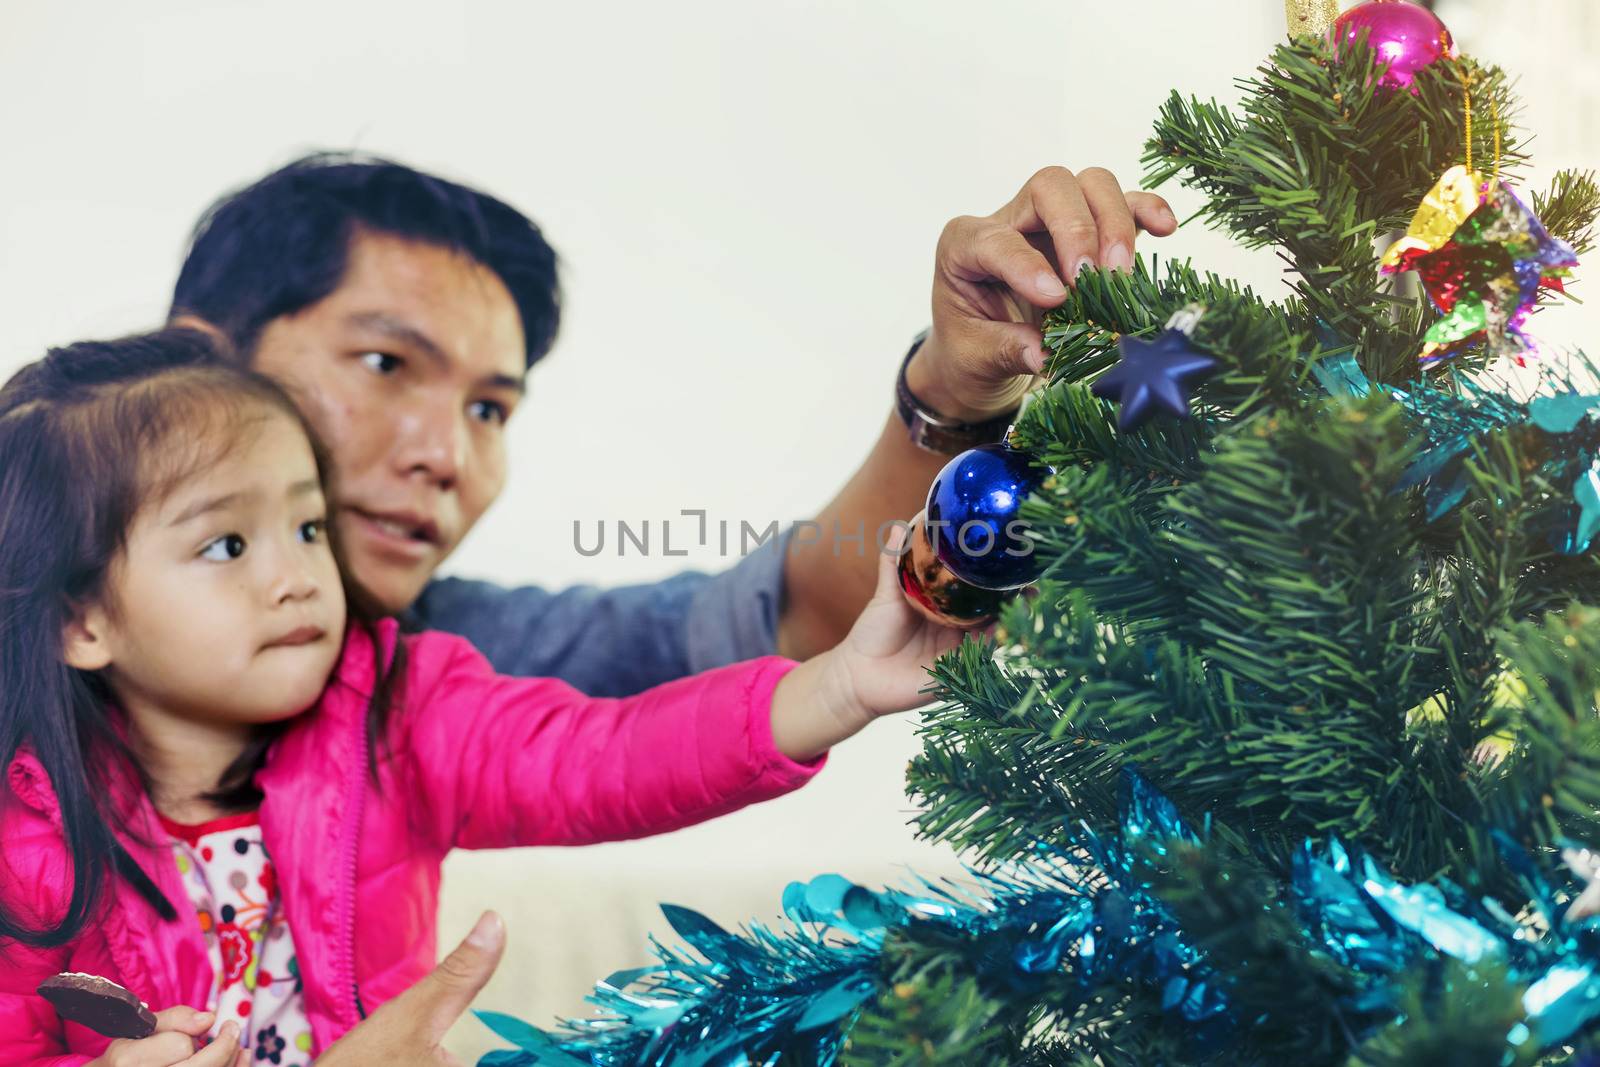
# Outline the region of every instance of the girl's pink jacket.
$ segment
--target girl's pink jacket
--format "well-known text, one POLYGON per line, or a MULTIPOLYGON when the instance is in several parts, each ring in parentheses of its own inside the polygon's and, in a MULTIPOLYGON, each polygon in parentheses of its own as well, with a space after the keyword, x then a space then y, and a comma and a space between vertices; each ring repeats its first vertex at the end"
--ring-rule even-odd
MULTIPOLYGON (((436 960, 436 917, 442 860, 450 849, 583 844, 644 836, 683 827, 798 788, 819 771, 826 757, 801 765, 774 748, 769 711, 773 689, 794 662, 775 656, 734 664, 619 699, 588 698, 559 680, 500 677, 468 642, 442 633, 400 636, 390 620, 378 632, 387 657, 397 637, 408 645, 404 699, 395 707, 377 789, 369 772, 365 714, 373 678, 374 645, 353 627, 330 685, 316 709, 299 717, 271 750, 257 781, 265 796, 259 817, 296 947, 317 1054, 371 1011, 427 973, 436 960)), ((164 921, 122 878, 110 882, 102 916, 66 947, 42 950, 0 942, 0 1063, 8 1067, 77 1067, 103 1051, 109 1041, 75 1024, 63 1025, 34 987, 61 970, 100 974, 129 988, 156 1011, 179 1004, 206 1009, 214 975, 169 844, 144 793, 124 787, 115 802, 149 841, 122 840, 178 911, 177 921, 164 921)), ((37 759, 24 747, 13 760, 0 795, 0 900, 36 925, 59 920, 70 896, 71 878, 54 790, 37 759)))

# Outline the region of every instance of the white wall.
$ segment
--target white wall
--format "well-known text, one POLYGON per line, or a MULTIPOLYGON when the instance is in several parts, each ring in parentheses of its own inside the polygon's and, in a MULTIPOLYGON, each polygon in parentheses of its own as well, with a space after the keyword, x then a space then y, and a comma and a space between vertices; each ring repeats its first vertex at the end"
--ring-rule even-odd
MULTIPOLYGON (((453 561, 452 569, 511 581, 616 583, 660 577, 686 564, 680 559, 577 555, 571 521, 664 519, 696 506, 735 523, 802 519, 823 503, 864 454, 886 413, 893 370, 910 335, 925 323, 934 243, 946 218, 994 210, 1043 164, 1107 165, 1133 185, 1150 119, 1170 88, 1227 99, 1283 29, 1279 0, 1091 2, 910 0, 630 3, 205 2, 32 4, 0 0, 0 376, 56 343, 148 327, 161 318, 187 228, 212 197, 311 147, 360 147, 480 184, 532 213, 564 257, 568 315, 555 354, 533 375, 531 399, 514 427, 511 487, 453 561)), ((593 849, 458 856, 449 863, 443 937, 457 937, 482 905, 502 908, 512 924, 509 962, 479 1005, 539 1019, 574 1011, 592 979, 638 961, 659 898, 703 908, 726 922, 773 914, 784 882, 828 870, 881 881, 903 860, 934 873, 953 869, 946 853, 910 842, 899 781, 915 745, 910 717, 882 724, 838 751, 828 772, 799 795, 667 838, 593 849)), ((1546 163, 1594 163, 1597 24, 1586 0, 1546 0, 1535 23, 1502 4, 1445 0, 1468 48, 1518 64, 1546 163)), ((1273 292, 1279 264, 1193 227, 1162 247, 1273 292)), ((1575 343, 1598 322, 1588 309, 1564 309, 1539 324, 1550 339, 1575 343)), ((465 1057, 492 1045, 470 1020, 452 1038, 465 1057)), ((1180 216, 1197 201, 1176 191, 1180 216)))

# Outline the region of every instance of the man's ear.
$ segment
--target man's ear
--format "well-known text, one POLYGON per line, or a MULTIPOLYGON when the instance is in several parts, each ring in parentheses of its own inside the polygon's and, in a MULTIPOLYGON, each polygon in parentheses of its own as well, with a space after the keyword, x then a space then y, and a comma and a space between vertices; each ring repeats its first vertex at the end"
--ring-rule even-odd
POLYGON ((179 312, 171 316, 167 324, 170 327, 187 329, 206 334, 221 352, 230 354, 234 351, 231 338, 219 327, 210 321, 192 312, 179 312))
POLYGON ((110 664, 112 658, 109 642, 109 621, 103 609, 97 605, 87 607, 74 605, 72 616, 63 628, 62 643, 63 658, 68 665, 79 670, 94 671, 102 669, 110 664))

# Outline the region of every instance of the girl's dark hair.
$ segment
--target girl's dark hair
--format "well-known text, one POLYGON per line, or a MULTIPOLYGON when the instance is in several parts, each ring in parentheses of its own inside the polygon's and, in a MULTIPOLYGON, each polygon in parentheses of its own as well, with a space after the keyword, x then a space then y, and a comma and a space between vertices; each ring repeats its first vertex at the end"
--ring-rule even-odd
MULTIPOLYGON (((106 579, 136 517, 206 465, 219 461, 235 443, 235 427, 264 412, 284 414, 306 431, 325 490, 331 489, 325 453, 293 402, 276 383, 237 364, 207 333, 170 329, 123 339, 62 346, 16 373, 0 392, 0 772, 7 768, 25 742, 46 770, 57 796, 74 878, 71 897, 59 924, 35 929, 0 906, 0 938, 48 948, 72 941, 89 921, 109 877, 122 876, 167 920, 179 914, 119 842, 115 832, 132 833, 111 800, 113 776, 131 770, 147 792, 150 779, 114 723, 114 698, 101 674, 73 669, 63 659, 63 632, 80 607, 98 601, 114 612, 106 579)), ((231 811, 253 807, 262 799, 253 779, 284 723, 261 727, 245 753, 227 769, 208 798, 231 811)), ((369 736, 381 739, 404 669, 403 645, 386 666, 377 655, 373 691, 368 708, 369 736)), ((344 583, 352 623, 364 628, 378 649, 376 605, 346 577, 344 583)), ((331 522, 326 530, 342 575, 348 575, 331 522)), ((368 755, 376 779, 377 744, 368 755)))

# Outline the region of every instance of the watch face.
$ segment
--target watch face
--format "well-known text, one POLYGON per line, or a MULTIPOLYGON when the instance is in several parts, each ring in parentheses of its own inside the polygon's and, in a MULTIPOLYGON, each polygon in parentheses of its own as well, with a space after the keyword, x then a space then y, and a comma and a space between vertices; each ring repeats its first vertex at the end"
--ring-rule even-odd
POLYGON ((933 421, 922 411, 911 405, 901 405, 900 413, 907 426, 911 440, 918 447, 931 452, 953 456, 972 448, 995 443, 1001 440, 1015 416, 1014 412, 980 424, 943 424, 933 421))
POLYGON ((911 436, 914 443, 919 447, 927 451, 948 455, 960 454, 977 441, 969 442, 965 435, 954 433, 949 429, 937 426, 918 416, 913 423, 911 436))

